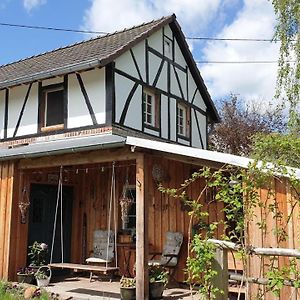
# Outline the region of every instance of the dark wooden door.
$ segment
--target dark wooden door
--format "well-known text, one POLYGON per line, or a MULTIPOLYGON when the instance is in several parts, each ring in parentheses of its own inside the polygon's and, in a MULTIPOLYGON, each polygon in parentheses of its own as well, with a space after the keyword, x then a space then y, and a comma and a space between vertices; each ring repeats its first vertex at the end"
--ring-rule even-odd
MULTIPOLYGON (((47 264, 49 261, 52 242, 57 196, 57 186, 41 184, 32 184, 30 194, 30 205, 29 222, 28 245, 32 245, 34 241, 43 242, 47 244, 49 249, 48 253, 47 264)), ((70 262, 71 252, 71 241, 72 219, 72 211, 73 189, 74 188, 63 186, 63 226, 64 256, 64 262, 70 262)), ((61 226, 60 203, 57 215, 57 221, 54 245, 53 258, 52 262, 61 262, 61 226)))

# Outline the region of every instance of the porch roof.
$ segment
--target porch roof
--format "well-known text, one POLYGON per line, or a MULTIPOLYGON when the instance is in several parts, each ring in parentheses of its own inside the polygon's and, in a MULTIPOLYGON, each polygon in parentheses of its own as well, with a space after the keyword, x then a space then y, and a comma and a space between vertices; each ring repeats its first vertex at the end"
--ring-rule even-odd
MULTIPOLYGON (((210 165, 221 166, 225 164, 244 168, 248 168, 249 166, 254 160, 249 158, 230 154, 207 150, 195 148, 163 142, 133 137, 127 137, 126 142, 127 145, 144 148, 152 150, 190 158, 192 163, 197 161, 202 163, 205 165, 210 165)), ((300 169, 289 167, 288 166, 286 174, 279 173, 276 175, 281 176, 288 177, 293 174, 300 180, 300 169)), ((267 163, 264 167, 260 161, 258 167, 262 166, 263 168, 268 169, 272 169, 273 165, 271 163, 267 163)))
MULTIPOLYGON (((69 153, 112 148, 116 147, 131 146, 155 151, 173 155, 184 158, 188 158, 190 163, 200 163, 204 165, 208 165, 221 166, 225 164, 244 168, 248 168, 249 164, 254 161, 249 158, 213 151, 201 149, 148 139, 129 136, 124 137, 114 134, 105 134, 101 135, 97 135, 82 137, 64 139, 18 146, 13 148, 0 149, 0 160, 18 159, 34 157, 38 157, 69 153)), ((300 169, 292 168, 287 169, 300 178, 300 169)), ((272 168, 272 164, 266 166, 272 168)))
POLYGON ((64 139, 51 141, 35 143, 27 145, 22 145, 12 148, 0 149, 0 160, 17 159, 51 155, 71 153, 109 148, 124 146, 127 138, 116 135, 108 134, 104 135, 96 135, 83 137, 71 138, 64 139))

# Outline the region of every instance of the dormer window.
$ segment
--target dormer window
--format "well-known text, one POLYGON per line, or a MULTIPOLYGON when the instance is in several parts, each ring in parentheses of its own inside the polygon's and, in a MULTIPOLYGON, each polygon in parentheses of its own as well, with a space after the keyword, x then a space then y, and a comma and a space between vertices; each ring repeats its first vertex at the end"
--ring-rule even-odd
POLYGON ((184 104, 180 102, 177 105, 177 131, 178 135, 187 138, 189 138, 189 127, 190 123, 189 119, 189 112, 188 107, 184 104))
POLYGON ((155 128, 159 127, 158 118, 159 99, 159 95, 154 92, 153 90, 149 89, 144 89, 143 94, 143 117, 144 125, 150 127, 155 128))
POLYGON ((58 130, 64 128, 64 89, 63 85, 56 85, 55 87, 51 87, 51 86, 43 88, 42 93, 41 109, 40 113, 41 119, 41 131, 58 130))

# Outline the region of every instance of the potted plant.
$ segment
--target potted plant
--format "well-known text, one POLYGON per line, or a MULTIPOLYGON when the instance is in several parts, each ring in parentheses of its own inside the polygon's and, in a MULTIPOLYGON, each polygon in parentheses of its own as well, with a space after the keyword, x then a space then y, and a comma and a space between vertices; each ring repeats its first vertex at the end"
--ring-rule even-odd
POLYGON ((136 298, 136 282, 135 278, 130 278, 122 277, 120 281, 120 291, 121 299, 124 300, 135 300, 136 298))
POLYGON ((38 287, 44 287, 48 286, 51 278, 52 273, 50 268, 46 266, 43 266, 38 269, 38 270, 34 275, 34 276, 36 279, 38 287), (49 272, 49 275, 46 273, 49 272), (44 269, 46 270, 43 270, 44 269))
POLYGON ((30 267, 36 269, 36 270, 41 266, 45 265, 46 261, 47 254, 48 250, 48 245, 44 243, 40 243, 36 241, 30 246, 29 247, 29 251, 28 255, 30 260, 30 267))
POLYGON ((24 267, 17 270, 17 282, 22 283, 26 283, 31 284, 33 282, 34 276, 34 270, 32 268, 28 267, 24 267))
POLYGON ((167 285, 168 281, 168 272, 164 267, 157 265, 152 265, 150 266, 149 267, 149 289, 150 299, 158 299, 162 298, 162 295, 166 285, 167 285))

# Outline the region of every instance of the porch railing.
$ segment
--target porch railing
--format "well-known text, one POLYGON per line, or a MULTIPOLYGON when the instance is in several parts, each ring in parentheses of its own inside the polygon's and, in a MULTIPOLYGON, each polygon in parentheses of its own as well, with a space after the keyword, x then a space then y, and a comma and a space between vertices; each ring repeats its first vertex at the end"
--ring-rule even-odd
MULTIPOLYGON (((228 297, 228 280, 240 282, 245 282, 264 285, 268 285, 268 279, 266 278, 245 277, 244 275, 238 274, 229 274, 228 267, 228 251, 238 251, 241 249, 239 245, 232 242, 214 239, 207 240, 217 246, 216 249, 214 268, 218 273, 214 280, 214 286, 218 288, 224 292, 224 294, 217 296, 216 300, 227 299, 228 297)), ((291 257, 300 258, 300 251, 295 249, 279 248, 267 248, 251 247, 247 249, 248 253, 253 255, 266 256, 276 256, 291 257)), ((294 283, 292 279, 290 280, 285 280, 284 285, 293 287, 294 283)))

